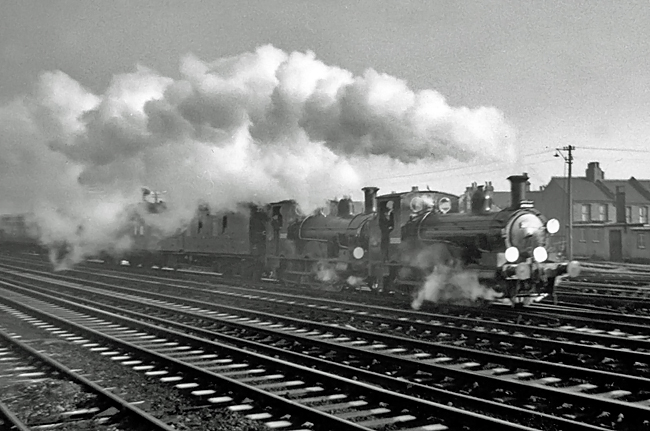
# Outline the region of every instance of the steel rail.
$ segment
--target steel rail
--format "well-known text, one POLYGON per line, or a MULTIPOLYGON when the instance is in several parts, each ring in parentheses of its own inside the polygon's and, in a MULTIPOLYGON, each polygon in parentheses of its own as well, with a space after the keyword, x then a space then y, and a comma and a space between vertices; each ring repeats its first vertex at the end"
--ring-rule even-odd
POLYGON ((0 329, 0 339, 24 352, 49 368, 57 372, 69 380, 78 384, 87 391, 96 395, 103 401, 122 412, 125 412, 132 416, 137 422, 149 426, 153 429, 168 431, 172 431, 176 430, 149 414, 133 406, 128 402, 86 378, 74 372, 59 362, 41 353, 24 343, 4 332, 0 329))
MULTIPOLYGON (((292 300, 290 304, 275 301, 271 303, 262 302, 263 308, 269 308, 281 305, 311 312, 334 313, 344 315, 354 319, 359 319, 392 326, 403 326, 407 324, 423 333, 427 331, 435 333, 445 332, 466 335, 472 337, 520 344, 524 341, 535 347, 549 351, 560 348, 566 351, 597 356, 615 357, 628 363, 641 362, 650 362, 650 353, 627 350, 621 349, 650 349, 650 341, 641 339, 548 328, 458 317, 450 317, 439 315, 429 317, 433 319, 438 319, 453 322, 454 326, 436 324, 419 320, 396 318, 366 313, 362 315, 353 310, 338 309, 314 309, 313 305, 296 303, 292 300), (558 337, 595 343, 597 345, 587 345, 555 340, 552 337, 558 337), (472 326, 480 326, 504 331, 509 333, 503 334, 473 329, 472 326), (535 337, 522 340, 521 335, 514 335, 509 332, 532 335, 546 335, 547 339, 535 337), (616 349, 604 346, 608 345, 619 345, 616 349)), ((138 291, 132 288, 120 287, 90 280, 89 284, 102 286, 112 290, 167 300, 184 301, 194 306, 203 306, 203 301, 173 296, 165 296, 159 293, 138 291)), ((241 312, 249 311, 236 307, 229 308, 241 312)), ((287 318, 284 316, 275 316, 275 318, 287 318)), ((245 300, 252 300, 251 298, 241 297, 245 300)), ((267 298, 259 297, 263 301, 267 298)))
MULTIPOLYGON (((605 326, 609 331, 614 323, 619 330, 637 333, 650 333, 650 317, 634 316, 616 313, 604 313, 600 311, 570 310, 565 314, 557 314, 558 307, 550 305, 546 306, 537 305, 527 308, 524 313, 508 316, 511 319, 545 315, 549 319, 566 320, 575 325, 598 325, 599 329, 605 326), (622 320, 614 322, 602 320, 603 317, 622 320)), ((530 331, 533 326, 502 322, 496 322, 485 319, 478 320, 471 318, 434 313, 399 309, 377 305, 363 304, 364 311, 373 311, 380 315, 386 315, 390 314, 416 321, 420 320, 429 321, 433 320, 444 321, 459 325, 481 323, 482 325, 508 331, 515 330, 522 332, 530 331)), ((256 295, 265 295, 283 298, 291 301, 292 306, 313 308, 315 304, 338 307, 359 307, 358 303, 311 297, 266 291, 262 292, 258 290, 228 286, 228 288, 238 291, 252 292, 256 295), (309 301, 308 305, 295 302, 300 300, 309 301)), ((166 283, 144 279, 140 281, 160 287, 165 285, 169 288, 180 288, 212 295, 235 295, 231 293, 206 289, 206 285, 199 283, 200 287, 169 283, 168 279, 166 283)), ((22 270, 44 275, 51 278, 79 281, 77 277, 71 277, 33 269, 22 269, 22 270)), ((489 316, 504 318, 503 314, 497 314, 493 311, 486 310, 483 317, 489 316)), ((103 282, 81 279, 85 283, 108 286, 114 286, 103 282)), ((134 281, 128 277, 110 275, 106 277, 121 280, 134 281)), ((553 329, 539 328, 540 331, 553 331, 553 329)), ((594 339, 590 341, 598 343, 603 339, 594 339)), ((245 297, 246 293, 239 296, 245 297)), ((584 336, 589 338, 590 334, 584 336)))
MULTIPOLYGON (((409 366, 414 369, 436 371, 453 375, 462 375, 475 380, 503 384, 513 390, 518 389, 522 391, 536 394, 541 390, 545 390, 557 397, 567 397, 567 401, 576 401, 581 400, 585 403, 596 405, 603 408, 617 407, 623 410, 626 414, 634 415, 650 413, 650 409, 644 407, 618 401, 595 398, 589 395, 566 392, 556 388, 546 388, 522 382, 511 381, 510 379, 494 378, 485 375, 477 374, 464 370, 452 369, 438 365, 424 363, 420 361, 401 358, 377 352, 372 354, 375 357, 398 366, 409 366)), ((206 337, 219 338, 232 343, 243 343, 247 342, 238 338, 190 327, 181 323, 172 323, 167 320, 135 312, 128 312, 129 315, 138 316, 142 319, 154 321, 185 330, 190 330, 201 334, 206 337)), ((307 340, 303 337, 293 336, 293 337, 327 346, 324 350, 344 350, 356 355, 369 354, 361 349, 341 345, 324 341, 307 340)), ((95 307, 101 307, 125 314, 125 310, 88 300, 87 303, 95 303, 95 307)), ((288 337, 288 334, 262 327, 254 327, 255 330, 277 335, 288 337)), ((223 323, 222 319, 217 319, 207 316, 198 316, 194 313, 186 311, 182 313, 209 320, 217 320, 223 323)), ((252 328, 254 326, 228 320, 226 324, 236 326, 252 328)), ((331 330, 338 330, 338 328, 322 325, 331 330)), ((264 347, 277 354, 271 346, 264 347)), ((549 415, 546 420, 556 419, 556 417, 549 415)), ((576 424, 571 424, 572 429, 578 429, 576 424)), ((614 379, 622 375, 612 374, 614 379)), ((173 312, 182 312, 174 308, 173 312)), ((589 430, 591 425, 585 424, 589 430)), ((257 345, 257 349, 263 348, 257 345)), ((354 371, 359 372, 358 367, 354 371)), ((372 336, 377 334, 368 333, 372 336)))
MULTIPOLYGON (((337 376, 333 374, 290 362, 208 340, 173 330, 160 327, 99 309, 81 305, 72 301, 56 298, 50 295, 31 291, 30 294, 40 297, 47 301, 61 304, 74 309, 102 316, 123 325, 148 330, 161 336, 177 340, 202 349, 217 349, 252 358, 269 365, 318 376, 318 380, 327 380, 338 386, 352 387, 357 390, 362 389, 367 393, 381 394, 380 398, 386 401, 407 406, 417 406, 430 414, 434 411, 445 414, 458 424, 475 423, 482 426, 497 427, 489 429, 534 430, 533 428, 511 423, 500 419, 482 415, 453 407, 389 391, 376 386, 337 376)), ((63 321, 60 317, 20 302, 5 297, 0 300, 31 314, 41 315, 45 320, 53 321, 60 325, 66 326, 91 338, 107 340, 111 344, 127 351, 131 351, 155 361, 161 361, 177 369, 219 382, 221 386, 233 387, 246 392, 247 396, 265 401, 282 404, 284 411, 289 411, 330 429, 368 430, 370 429, 273 394, 260 390, 227 377, 139 346, 70 321, 63 321)), ((151 320, 155 320, 150 317, 144 316, 151 320)))
POLYGON ((3 419, 9 423, 0 423, 2 429, 10 430, 11 429, 15 429, 19 431, 31 431, 31 429, 14 414, 9 408, 6 404, 0 401, 0 417, 5 418, 3 419))

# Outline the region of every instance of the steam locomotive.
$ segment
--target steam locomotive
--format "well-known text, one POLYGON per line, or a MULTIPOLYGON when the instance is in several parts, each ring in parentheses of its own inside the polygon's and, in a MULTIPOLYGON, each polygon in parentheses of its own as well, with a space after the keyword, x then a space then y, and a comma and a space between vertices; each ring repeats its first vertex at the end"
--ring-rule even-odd
MULTIPOLYGON (((525 184, 528 178, 525 174, 511 176, 511 205, 504 209, 496 208, 481 187, 472 195, 470 204, 461 209, 459 197, 445 192, 414 189, 410 191, 377 196, 377 187, 364 187, 363 211, 353 215, 353 203, 349 198, 334 202, 327 216, 321 210, 309 216, 303 215, 295 201, 287 200, 263 206, 252 205, 235 212, 214 212, 207 206, 200 207, 195 218, 185 230, 168 238, 158 239, 152 227, 145 224, 142 218, 135 218, 132 227, 134 246, 127 256, 119 256, 134 265, 168 267, 192 266, 209 267, 217 273, 251 279, 270 277, 288 284, 329 291, 356 289, 385 293, 405 292, 413 295, 434 281, 441 297, 472 284, 491 291, 490 298, 499 298, 514 304, 527 304, 552 294, 557 276, 565 275, 578 276, 579 263, 563 261, 549 247, 549 236, 559 231, 559 222, 554 219, 548 220, 525 199, 525 184)), ((165 210, 162 202, 147 202, 146 207, 153 216, 165 210)))
POLYGON ((339 201, 337 217, 328 217, 318 214, 292 221, 285 226, 282 221, 295 209, 290 201, 271 205, 272 218, 265 264, 282 281, 329 290, 335 290, 362 285, 379 292, 417 291, 434 276, 439 289, 463 289, 462 284, 472 283, 491 289, 493 298, 500 297, 516 304, 537 301, 552 293, 557 277, 566 274, 576 277, 580 270, 578 262, 559 261, 558 254, 549 249, 549 236, 559 231, 559 222, 554 219, 548 220, 525 199, 526 174, 511 176, 511 206, 502 210, 494 208, 488 195, 480 188, 472 195, 470 212, 459 212, 459 197, 444 192, 412 190, 408 192, 377 196, 377 188, 365 187, 365 209, 363 214, 351 215, 349 210, 350 202, 346 200, 339 201))

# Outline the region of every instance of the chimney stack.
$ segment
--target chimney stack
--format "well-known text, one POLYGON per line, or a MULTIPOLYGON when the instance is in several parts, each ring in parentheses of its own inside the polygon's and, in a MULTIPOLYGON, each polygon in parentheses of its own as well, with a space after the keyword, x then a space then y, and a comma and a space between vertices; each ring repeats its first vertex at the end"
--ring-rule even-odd
POLYGON ((351 213, 351 202, 352 202, 350 198, 343 198, 338 202, 337 209, 337 216, 341 218, 351 218, 352 214, 351 213))
POLYGON ((604 173, 601 169, 598 162, 590 162, 585 172, 587 180, 591 182, 602 181, 605 177, 604 173))
POLYGON ((370 214, 376 212, 376 196, 379 189, 378 187, 365 187, 361 189, 364 191, 364 214, 370 214))
POLYGON ((476 191, 473 194, 471 198, 471 209, 473 214, 480 214, 484 212, 485 202, 485 192, 482 186, 478 186, 476 191))
POLYGON ((513 175, 507 178, 511 183, 511 208, 519 208, 520 202, 526 199, 526 183, 529 178, 525 172, 521 175, 513 175))

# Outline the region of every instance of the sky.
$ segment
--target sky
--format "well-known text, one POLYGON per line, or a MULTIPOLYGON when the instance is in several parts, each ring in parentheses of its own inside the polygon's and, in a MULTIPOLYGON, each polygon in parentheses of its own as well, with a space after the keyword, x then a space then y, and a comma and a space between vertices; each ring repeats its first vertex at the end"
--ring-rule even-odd
POLYGON ((399 174, 430 173, 390 179, 391 173, 381 172, 367 178, 385 189, 418 184, 460 190, 466 182, 490 180, 505 187, 505 176, 527 170, 535 185, 547 183, 551 175, 563 175, 565 166, 549 149, 570 144, 581 148, 575 151, 575 170, 583 176, 587 161, 599 160, 608 178, 649 177, 650 153, 595 150, 591 148, 643 149, 649 148, 650 56, 646 43, 650 38, 650 7, 646 2, 622 1, 399 1, 191 1, 4 1, 0 2, 0 101, 31 92, 41 72, 60 70, 93 91, 101 94, 115 74, 132 72, 138 63, 171 77, 178 77, 180 60, 189 52, 206 61, 253 51, 266 43, 287 52, 311 50, 323 62, 361 75, 368 68, 405 80, 412 90, 432 89, 443 95, 451 106, 495 106, 517 131, 517 148, 521 155, 515 164, 476 161, 457 163, 453 160, 400 170, 399 174), (435 173, 452 167, 460 169, 435 173))
MULTIPOLYGON (((92 1, 0 1, 0 138, 9 180, 2 191, 13 203, 30 194, 32 211, 40 199, 86 205, 80 196, 91 188, 113 188, 127 199, 135 183, 168 190, 177 200, 186 195, 234 206, 234 197, 210 189, 221 187, 245 200, 299 196, 306 203, 311 195, 361 197, 360 186, 375 185, 383 192, 407 190, 413 185, 459 193, 472 182, 492 181, 498 190, 508 189, 507 176, 527 171, 534 189, 567 172, 563 159, 554 157, 554 148, 575 145, 574 175, 583 175, 588 162, 598 160, 607 178, 650 178, 650 50, 650 5, 641 1, 535 1, 531 0, 435 1, 301 1, 297 0, 233 1, 92 1), (195 173, 198 179, 191 185, 178 186, 195 173)), ((108 212, 95 204, 92 217, 108 212)))

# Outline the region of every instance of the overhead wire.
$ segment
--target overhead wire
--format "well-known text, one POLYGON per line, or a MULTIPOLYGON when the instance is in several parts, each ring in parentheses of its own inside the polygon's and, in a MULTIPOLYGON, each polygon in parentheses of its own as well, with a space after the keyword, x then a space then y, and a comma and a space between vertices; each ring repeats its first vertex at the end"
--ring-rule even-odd
MULTIPOLYGON (((386 177, 380 177, 370 178, 370 180, 385 180, 390 179, 411 177, 415 176, 445 173, 470 169, 473 168, 485 165, 481 162, 468 165, 457 166, 443 169, 438 169, 434 171, 416 172, 386 177)), ((650 154, 650 150, 646 150, 625 148, 594 147, 588 146, 576 146, 576 149, 594 150, 613 151, 636 153, 646 153, 650 154)), ((531 153, 521 155, 521 157, 532 157, 556 151, 556 149, 552 147, 547 147, 546 149, 531 153)), ((478 174, 498 171, 503 168, 497 167, 493 167, 488 170, 474 171, 470 172, 473 174, 478 174)), ((551 160, 538 162, 537 164, 539 164, 551 162, 551 160)))
POLYGON ((612 148, 606 147, 608 148, 600 147, 578 146, 576 146, 576 149, 600 150, 607 151, 632 152, 635 153, 650 153, 650 150, 646 150, 629 148, 612 148))
MULTIPOLYGON (((455 171, 468 169, 474 167, 483 166, 485 162, 475 163, 476 164, 457 166, 443 169, 439 169, 434 171, 420 172, 397 175, 393 175, 389 177, 383 177, 369 178, 369 180, 380 180, 409 177, 421 175, 437 174, 442 173, 455 171)), ((551 152, 556 150, 553 148, 544 149, 546 150, 526 154, 520 156, 522 157, 531 157, 551 152)), ((500 170, 502 168, 495 168, 493 167, 486 171, 474 172, 471 173, 474 174, 492 172, 500 170)))

